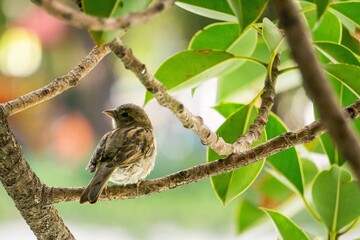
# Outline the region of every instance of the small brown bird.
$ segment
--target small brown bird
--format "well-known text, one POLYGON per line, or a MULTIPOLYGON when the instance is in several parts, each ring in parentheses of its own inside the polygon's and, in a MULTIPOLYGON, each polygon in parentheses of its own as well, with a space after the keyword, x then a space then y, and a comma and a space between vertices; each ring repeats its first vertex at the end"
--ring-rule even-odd
POLYGON ((156 152, 156 143, 153 134, 153 127, 145 111, 139 106, 132 104, 124 104, 115 109, 102 111, 113 119, 113 130, 108 132, 103 136, 95 150, 88 164, 86 169, 92 172, 96 171, 95 175, 80 197, 80 203, 95 203, 106 185, 107 181, 125 185, 143 180, 152 170, 155 164, 156 152))

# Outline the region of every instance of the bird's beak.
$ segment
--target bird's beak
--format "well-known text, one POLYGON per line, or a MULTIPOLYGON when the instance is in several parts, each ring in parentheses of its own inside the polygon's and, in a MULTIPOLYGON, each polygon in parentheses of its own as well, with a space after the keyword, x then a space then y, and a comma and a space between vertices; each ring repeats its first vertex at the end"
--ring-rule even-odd
POLYGON ((115 111, 111 109, 107 110, 106 110, 101 113, 103 113, 112 118, 116 117, 115 116, 115 111))

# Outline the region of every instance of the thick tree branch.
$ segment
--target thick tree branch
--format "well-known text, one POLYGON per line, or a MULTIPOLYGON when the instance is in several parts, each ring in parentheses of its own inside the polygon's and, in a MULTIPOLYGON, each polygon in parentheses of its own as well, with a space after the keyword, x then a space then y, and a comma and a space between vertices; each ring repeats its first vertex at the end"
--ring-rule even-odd
POLYGON ((0 105, 3 109, 6 116, 12 115, 50 99, 73 87, 77 85, 81 79, 91 71, 110 51, 108 47, 106 46, 95 47, 77 66, 64 76, 57 78, 51 82, 47 85, 39 89, 22 96, 16 99, 0 105))
MULTIPOLYGON (((152 194, 161 192, 198 181, 243 167, 297 145, 309 142, 318 137, 325 132, 325 127, 320 121, 316 121, 295 132, 287 132, 249 150, 239 153, 235 153, 225 158, 213 162, 200 165, 156 179, 141 182, 139 185, 135 184, 124 186, 110 186, 103 192, 99 199, 104 200, 137 198, 152 194)), ((78 201, 84 188, 75 188, 47 187, 44 195, 48 195, 50 201, 54 203, 65 201, 78 201)), ((360 113, 360 99, 356 102, 345 109, 346 116, 350 119, 355 119, 359 117, 360 113)))
POLYGON ((235 152, 238 153, 246 150, 250 148, 252 144, 260 138, 263 131, 267 123, 270 112, 274 102, 275 92, 275 86, 278 75, 278 67, 280 64, 280 57, 278 53, 271 65, 271 70, 267 74, 264 85, 263 92, 261 96, 261 105, 259 109, 259 112, 254 121, 249 128, 249 130, 234 143, 235 152))
POLYGON ((284 28, 290 48, 302 74, 304 86, 307 93, 313 100, 319 112, 320 116, 332 139, 348 161, 352 167, 359 180, 360 178, 360 143, 355 133, 346 120, 336 98, 331 89, 316 57, 312 47, 310 35, 307 29, 302 22, 295 4, 293 0, 276 0, 275 3, 281 24, 284 28))
POLYGON ((147 70, 146 66, 135 57, 130 49, 118 38, 109 44, 109 46, 116 56, 118 56, 124 64, 125 68, 131 70, 137 77, 150 93, 152 93, 160 105, 166 107, 172 111, 181 122, 185 128, 191 129, 194 133, 198 135, 202 143, 215 151, 218 155, 230 155, 233 151, 233 145, 227 143, 220 137, 209 129, 203 122, 202 118, 198 116, 194 116, 183 104, 168 94, 167 90, 163 84, 154 78, 154 76, 147 70))
POLYGON ((161 12, 171 6, 172 6, 175 1, 173 0, 159 0, 145 11, 137 13, 132 13, 123 17, 111 18, 103 18, 87 15, 82 12, 64 4, 59 1, 53 0, 32 0, 35 4, 43 8, 47 11, 52 15, 62 20, 67 22, 72 25, 81 28, 85 28, 95 30, 99 30, 106 31, 104 30, 123 29, 128 28, 134 25, 145 22, 157 14, 161 12))
POLYGON ((0 110, 0 180, 9 195, 13 200, 19 211, 38 239, 74 239, 74 238, 69 230, 64 224, 52 203, 47 197, 45 190, 47 189, 45 185, 41 183, 39 179, 30 168, 22 154, 21 148, 14 137, 9 128, 6 119, 6 115, 0 110))

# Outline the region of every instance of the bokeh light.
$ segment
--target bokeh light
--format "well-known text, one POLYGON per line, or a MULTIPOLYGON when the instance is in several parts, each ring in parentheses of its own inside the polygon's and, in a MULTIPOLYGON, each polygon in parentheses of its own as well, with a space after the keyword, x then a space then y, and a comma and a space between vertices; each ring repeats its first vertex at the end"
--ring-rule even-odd
POLYGON ((30 31, 24 28, 14 27, 15 28, 10 28, 3 33, 0 38, 0 71, 4 74, 16 77, 25 77, 29 76, 35 72, 39 67, 41 62, 42 56, 42 50, 40 41, 37 35, 30 31))

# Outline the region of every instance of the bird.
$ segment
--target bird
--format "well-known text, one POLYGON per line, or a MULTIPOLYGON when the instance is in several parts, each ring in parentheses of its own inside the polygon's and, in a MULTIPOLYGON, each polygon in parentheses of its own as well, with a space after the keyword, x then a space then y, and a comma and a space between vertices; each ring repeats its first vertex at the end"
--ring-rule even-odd
POLYGON ((145 179, 147 175, 151 172, 155 164, 156 154, 156 141, 153 132, 153 127, 149 118, 144 110, 140 107, 134 104, 129 103, 120 106, 115 109, 104 110, 103 113, 112 118, 113 130, 109 131, 102 137, 90 159, 90 160, 85 170, 96 173, 86 188, 82 193, 80 197, 80 204, 88 202, 92 204, 97 202, 98 198, 106 186, 108 181, 118 184, 125 185, 139 182, 145 179))

